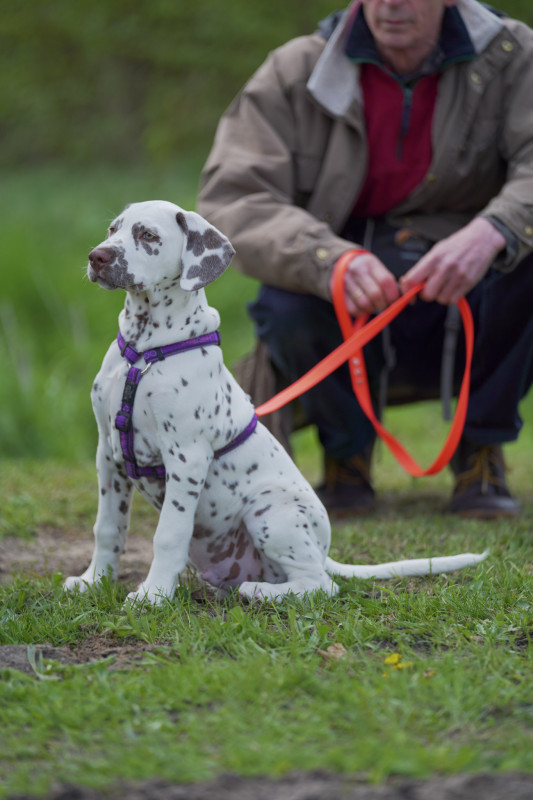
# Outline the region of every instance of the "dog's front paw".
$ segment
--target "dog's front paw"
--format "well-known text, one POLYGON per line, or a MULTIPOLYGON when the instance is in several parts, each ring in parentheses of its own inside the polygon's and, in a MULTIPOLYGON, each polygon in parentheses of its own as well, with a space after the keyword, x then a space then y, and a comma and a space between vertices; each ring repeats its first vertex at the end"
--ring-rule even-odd
POLYGON ((160 588, 149 587, 142 583, 137 590, 129 593, 126 598, 125 605, 134 606, 140 608, 144 606, 159 606, 163 604, 166 599, 171 599, 171 595, 160 588))
POLYGON ((63 583, 64 590, 69 591, 77 591, 84 592, 94 586, 97 586, 106 577, 110 580, 115 580, 117 572, 115 566, 106 562, 102 565, 92 563, 80 576, 71 576, 66 578, 63 583))
POLYGON ((275 589, 272 584, 264 583, 244 582, 238 586, 239 593, 242 598, 249 601, 281 601, 282 594, 279 589, 275 589))
POLYGON ((71 576, 66 578, 63 583, 63 589, 70 592, 77 591, 84 592, 88 590, 94 583, 94 579, 90 579, 85 574, 80 576, 71 576))

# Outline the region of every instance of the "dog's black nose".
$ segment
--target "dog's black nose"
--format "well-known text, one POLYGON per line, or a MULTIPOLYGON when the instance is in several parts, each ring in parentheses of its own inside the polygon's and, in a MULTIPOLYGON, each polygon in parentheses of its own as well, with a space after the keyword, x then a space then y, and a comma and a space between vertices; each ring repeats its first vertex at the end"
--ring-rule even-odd
POLYGON ((113 254, 110 249, 100 247, 92 250, 89 254, 89 261, 93 269, 97 272, 101 271, 113 258, 113 254))

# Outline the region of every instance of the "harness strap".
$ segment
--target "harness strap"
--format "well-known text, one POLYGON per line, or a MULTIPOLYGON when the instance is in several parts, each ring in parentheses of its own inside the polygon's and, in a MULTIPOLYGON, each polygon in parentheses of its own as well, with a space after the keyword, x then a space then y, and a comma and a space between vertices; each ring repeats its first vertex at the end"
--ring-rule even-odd
POLYGON ((218 450, 214 451, 214 457, 219 458, 236 448, 246 440, 254 431, 258 422, 258 416, 254 413, 253 417, 244 430, 239 434, 230 442, 226 445, 218 450))
POLYGON ((124 340, 120 331, 117 333, 117 341, 121 354, 130 364, 135 364, 142 356, 147 364, 163 360, 168 356, 192 349, 201 347, 212 344, 220 345, 221 338, 218 330, 191 339, 152 349, 140 353, 131 345, 124 340))
MULTIPOLYGON (((134 401, 139 384, 142 377, 152 363, 163 360, 172 355, 213 344, 220 345, 220 333, 217 331, 199 336, 188 340, 156 348, 139 353, 133 346, 126 342, 119 331, 117 337, 117 342, 121 354, 130 364, 125 383, 121 403, 121 408, 115 418, 115 427, 119 430, 121 447, 127 473, 130 478, 135 479, 146 477, 164 478, 166 473, 164 465, 147 466, 143 467, 138 465, 135 458, 134 443, 134 434, 132 421, 134 401), (142 356, 149 367, 142 370, 133 366, 142 356)), ((237 447, 247 439, 255 430, 258 420, 255 413, 244 430, 226 445, 214 452, 214 457, 219 458, 237 447)))

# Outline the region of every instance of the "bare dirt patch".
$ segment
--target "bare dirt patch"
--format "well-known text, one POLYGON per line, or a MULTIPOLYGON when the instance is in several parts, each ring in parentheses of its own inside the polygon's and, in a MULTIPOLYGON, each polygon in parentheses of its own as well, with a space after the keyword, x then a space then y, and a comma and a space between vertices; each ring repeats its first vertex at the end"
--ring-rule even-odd
MULTIPOLYGON (((40 575, 60 572, 65 576, 81 574, 89 564, 93 549, 93 541, 91 536, 68 532, 60 529, 44 528, 39 530, 35 538, 28 540, 13 536, 5 537, 0 543, 0 581, 6 582, 14 572, 32 573, 40 575)), ((145 575, 152 559, 152 540, 138 535, 129 537, 126 551, 121 558, 119 581, 139 583, 145 575)))
MULTIPOLYGON (((67 786, 59 787, 48 796, 47 800, 150 800, 471 800, 476 797, 485 800, 530 800, 533 795, 533 776, 516 773, 492 775, 469 775, 423 781, 391 780, 383 785, 375 787, 339 776, 318 772, 309 774, 294 774, 278 780, 260 777, 256 778, 246 778, 230 775, 222 776, 215 780, 196 784, 172 784, 160 781, 148 781, 141 784, 126 784, 116 789, 102 792, 81 787, 67 786)), ((33 800, 29 795, 15 795, 7 800, 33 800)))
MULTIPOLYGON (((91 536, 47 528, 39 531, 34 539, 28 541, 17 537, 6 537, 0 544, 0 582, 7 582, 17 573, 37 576, 60 572, 65 576, 81 574, 90 562, 93 546, 91 536)), ((126 643, 101 634, 89 635, 73 649, 67 646, 57 647, 48 644, 0 646, 0 669, 13 668, 28 674, 35 674, 35 665, 42 664, 43 660, 56 661, 64 665, 84 664, 109 659, 109 669, 119 669, 128 668, 141 662, 145 654, 158 649, 143 642, 130 640, 126 643)), ((121 558, 118 581, 133 586, 140 583, 146 574, 152 558, 152 539, 133 534, 128 540, 127 549, 121 558)), ((197 599, 201 599, 203 590, 199 590, 197 599)))
POLYGON ((155 645, 148 645, 142 642, 123 644, 103 636, 94 635, 77 644, 74 650, 66 646, 60 647, 45 644, 33 645, 8 645, 0 646, 0 669, 15 669, 30 675, 43 670, 43 663, 50 661, 58 662, 62 665, 78 665, 109 660, 108 669, 112 670, 128 668, 141 663, 145 654, 151 652, 156 652, 162 649, 155 645))

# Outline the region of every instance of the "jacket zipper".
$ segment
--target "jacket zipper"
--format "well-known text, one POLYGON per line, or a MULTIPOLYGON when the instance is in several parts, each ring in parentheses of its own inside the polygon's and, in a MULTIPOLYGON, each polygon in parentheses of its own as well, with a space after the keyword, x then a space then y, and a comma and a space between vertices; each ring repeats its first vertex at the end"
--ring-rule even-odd
POLYGON ((401 161, 403 156, 403 145, 408 132, 410 122, 413 88, 407 87, 400 83, 403 94, 403 101, 401 121, 400 131, 396 147, 396 157, 398 161, 401 161))

